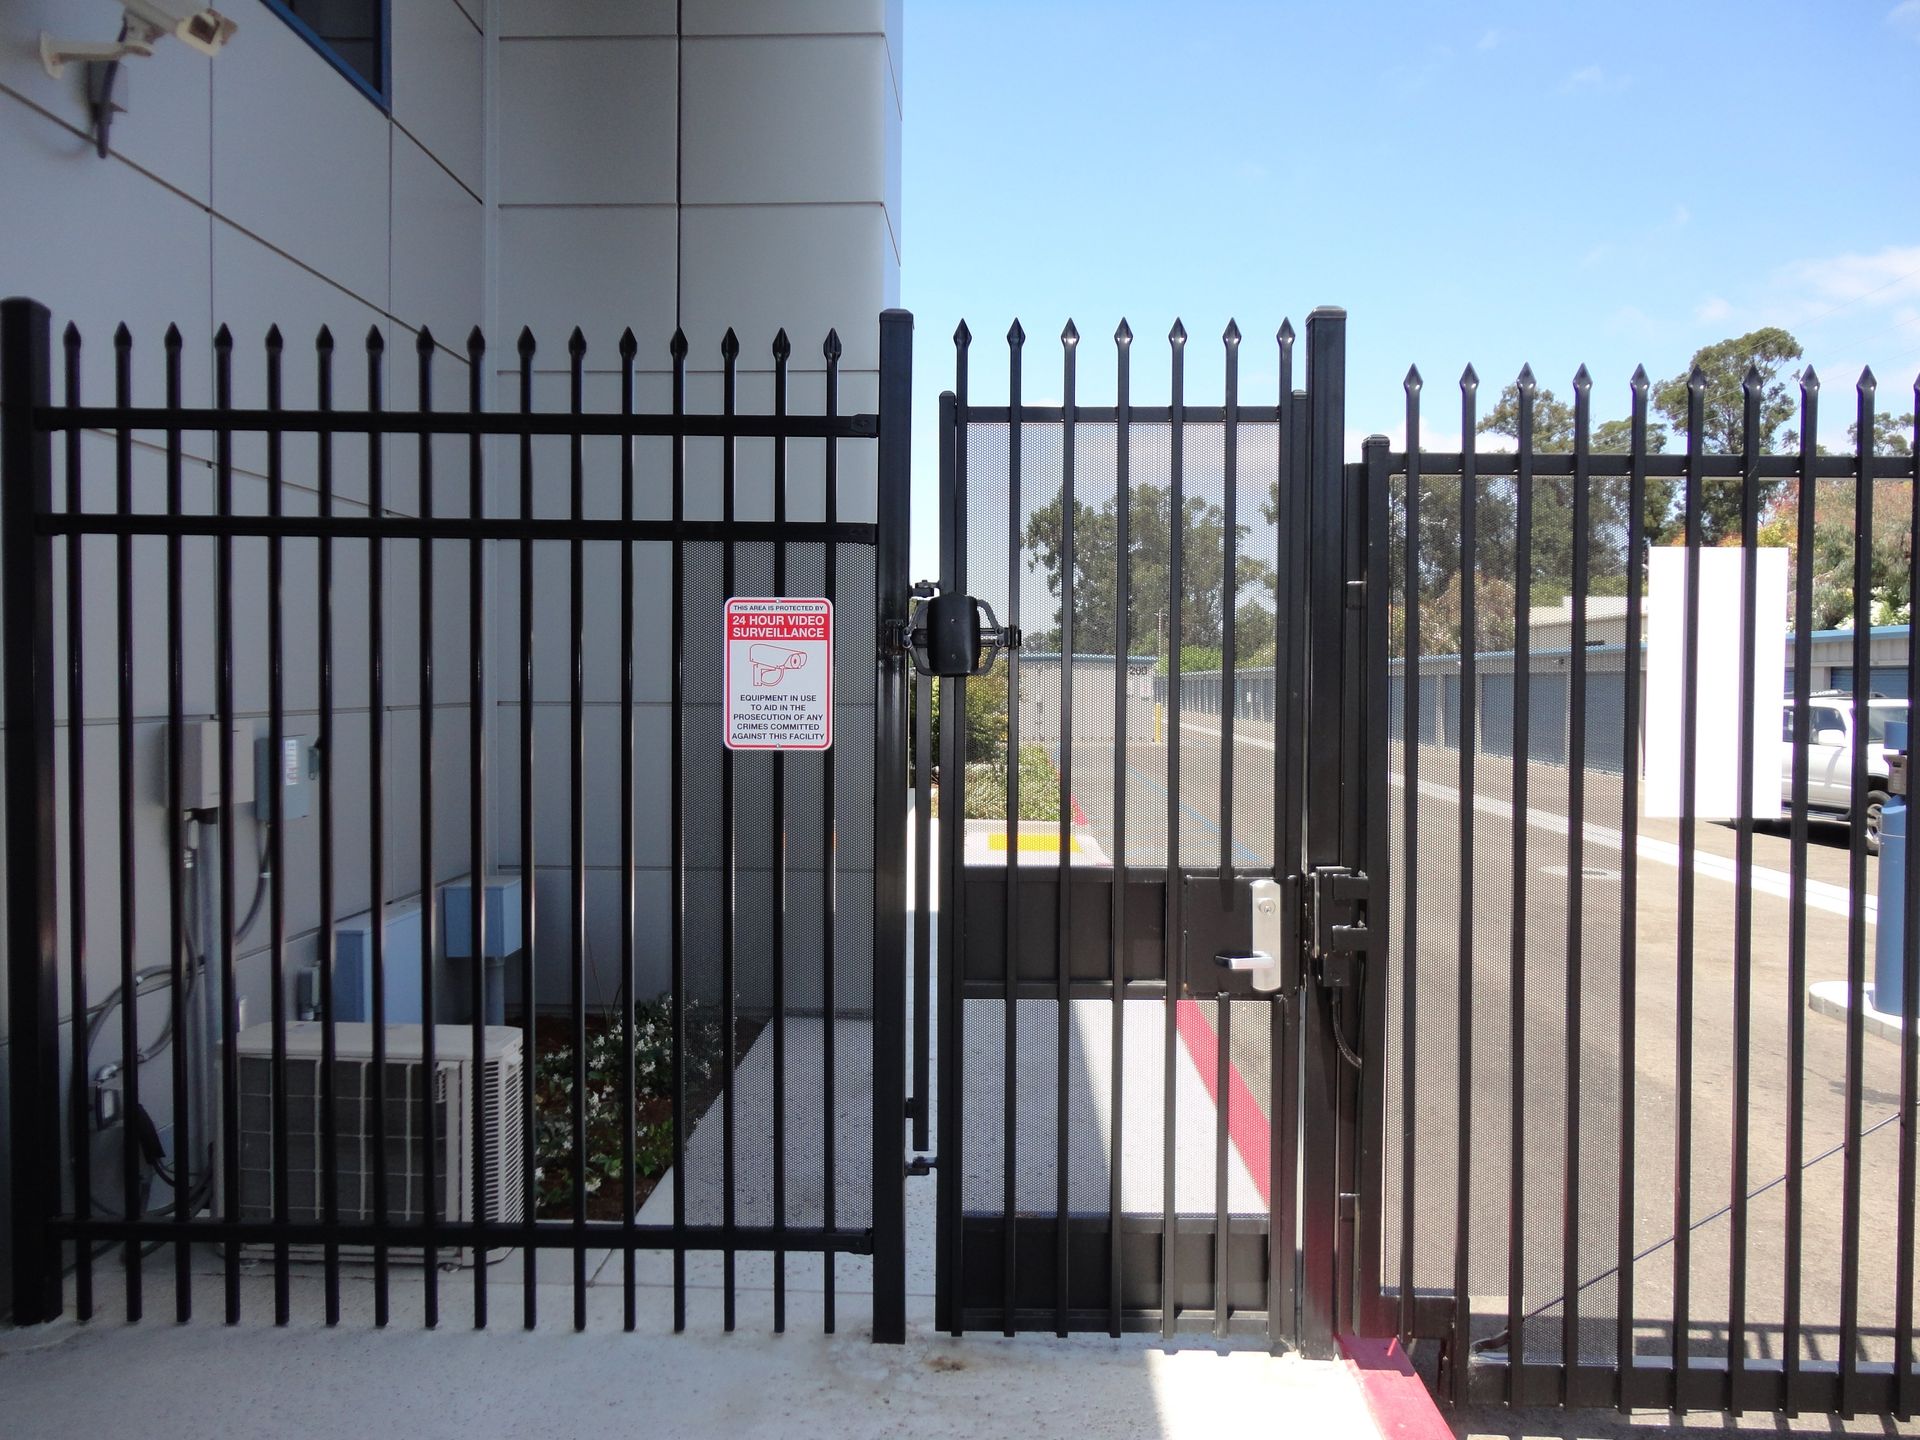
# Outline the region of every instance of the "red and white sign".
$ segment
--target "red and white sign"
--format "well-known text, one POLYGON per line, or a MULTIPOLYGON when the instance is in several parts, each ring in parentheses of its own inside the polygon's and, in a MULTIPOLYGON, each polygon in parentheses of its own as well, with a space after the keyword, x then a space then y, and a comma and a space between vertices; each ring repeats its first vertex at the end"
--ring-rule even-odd
POLYGON ((725 611, 725 745, 734 750, 825 750, 832 745, 833 615, 831 602, 822 598, 738 597, 728 600, 725 611))

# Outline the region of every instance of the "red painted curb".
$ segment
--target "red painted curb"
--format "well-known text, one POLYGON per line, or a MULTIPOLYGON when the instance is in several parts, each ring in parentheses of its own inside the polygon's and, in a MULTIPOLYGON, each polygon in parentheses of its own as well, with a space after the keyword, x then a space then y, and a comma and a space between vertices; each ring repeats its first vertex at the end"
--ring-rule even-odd
MULTIPOLYGON (((1233 1144, 1250 1173, 1263 1203, 1270 1206, 1270 1133, 1254 1095, 1237 1068, 1229 1058, 1227 1110, 1228 1132, 1233 1144)), ((1211 1102, 1217 1107, 1221 1101, 1217 1091, 1218 1041, 1198 1002, 1187 998, 1176 1003, 1178 1031, 1200 1075, 1211 1102)))
POLYGON ((1388 1440, 1452 1440, 1452 1432, 1396 1338, 1375 1339, 1342 1334, 1338 1340, 1380 1436, 1388 1440))
MULTIPOLYGON (((1452 1431, 1395 1338, 1374 1339, 1342 1334, 1338 1341, 1379 1435, 1385 1440, 1452 1440, 1452 1431)), ((1238 1068, 1229 1057, 1227 1111, 1229 1137, 1250 1172, 1263 1202, 1270 1204, 1270 1132, 1256 1101, 1238 1068)), ((1216 1080, 1219 1056, 1218 1039, 1197 1000, 1180 1000, 1176 1007, 1176 1024, 1183 1043, 1200 1074, 1210 1100, 1217 1107, 1220 1102, 1216 1080)))

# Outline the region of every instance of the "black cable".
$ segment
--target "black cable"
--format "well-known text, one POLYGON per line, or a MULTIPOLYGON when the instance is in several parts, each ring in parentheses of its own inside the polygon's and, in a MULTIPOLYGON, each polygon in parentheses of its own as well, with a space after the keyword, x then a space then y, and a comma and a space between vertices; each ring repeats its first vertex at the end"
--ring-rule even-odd
MULTIPOLYGON (((1361 1055, 1349 1045, 1344 1032, 1344 1008, 1341 999, 1343 992, 1339 987, 1329 990, 1329 1001, 1331 1012, 1331 1027, 1336 1046, 1342 1059, 1356 1070, 1364 1068, 1361 1055)), ((1358 1002, 1358 985, 1362 982, 1356 981, 1356 999, 1358 1002)))

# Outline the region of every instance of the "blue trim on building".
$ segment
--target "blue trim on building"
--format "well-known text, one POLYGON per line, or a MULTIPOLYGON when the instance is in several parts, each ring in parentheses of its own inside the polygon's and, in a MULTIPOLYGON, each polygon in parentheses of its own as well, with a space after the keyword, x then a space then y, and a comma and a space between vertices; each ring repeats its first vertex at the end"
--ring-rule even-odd
POLYGON ((391 0, 381 0, 378 33, 376 44, 379 57, 380 84, 376 87, 338 55, 331 46, 281 0, 261 0, 265 7, 276 15, 358 90, 390 116, 392 108, 392 39, 391 0))

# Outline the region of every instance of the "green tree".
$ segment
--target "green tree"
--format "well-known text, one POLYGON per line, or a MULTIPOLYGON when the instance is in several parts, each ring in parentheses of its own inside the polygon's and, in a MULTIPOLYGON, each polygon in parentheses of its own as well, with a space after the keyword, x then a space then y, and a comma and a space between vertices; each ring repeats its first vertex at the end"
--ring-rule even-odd
MULTIPOLYGON (((1875 454, 1908 456, 1912 455, 1911 438, 1914 432, 1915 417, 1911 412, 1897 417, 1885 411, 1875 414, 1873 431, 1873 446, 1875 454)), ((1849 449, 1857 453, 1859 438, 1859 425, 1856 419, 1848 425, 1849 449)))
MULTIPOLYGON (((1797 547, 1800 482, 1789 479, 1783 483, 1759 535, 1761 546, 1782 546, 1789 550, 1790 594, 1794 593, 1803 560, 1813 567, 1813 628, 1832 630, 1855 619, 1854 570, 1856 539, 1853 481, 1817 481, 1814 497, 1814 534, 1811 555, 1804 558, 1797 547)), ((1869 575, 1871 610, 1866 623, 1902 623, 1911 606, 1910 578, 1912 481, 1873 482, 1869 575)))
MULTIPOLYGON (((1073 644, 1076 654, 1123 654, 1153 647, 1168 603, 1173 528, 1170 488, 1138 483, 1130 488, 1128 602, 1124 626, 1116 633, 1117 499, 1110 496, 1097 506, 1075 499, 1074 508, 1073 644)), ((1225 517, 1220 506, 1189 495, 1183 505, 1181 584, 1181 639, 1185 646, 1220 649, 1224 639, 1225 517)), ((1272 646, 1274 570, 1266 561, 1241 551, 1236 563, 1236 645, 1241 648, 1272 646)), ((1023 535, 1028 567, 1043 573, 1056 605, 1051 639, 1059 644, 1063 560, 1062 505, 1057 498, 1031 515, 1023 535)), ((1236 543, 1243 546, 1250 527, 1237 524, 1236 543)))
MULTIPOLYGON (((1697 368, 1704 380, 1700 445, 1706 454, 1734 454, 1744 450, 1744 385, 1750 369, 1757 374, 1760 386, 1759 426, 1755 444, 1761 454, 1773 453, 1798 441, 1791 429, 1797 403, 1782 372, 1787 365, 1802 358, 1802 346, 1790 333, 1780 327, 1764 327, 1696 350, 1687 369, 1654 387, 1653 403, 1679 436, 1687 435, 1690 378, 1697 368)), ((1739 537, 1741 524, 1740 486, 1704 486, 1700 503, 1703 542, 1714 546, 1739 537)), ((1783 481, 1761 480, 1759 499, 1763 512, 1778 493, 1783 481)))
MULTIPOLYGON (((1532 580, 1539 598, 1562 594, 1572 575, 1573 529, 1573 482, 1570 476, 1536 476, 1533 489, 1532 580)), ((1589 541, 1590 593, 1624 593, 1629 512, 1627 484, 1610 479, 1589 483, 1590 534, 1589 541)), ((1560 401, 1549 387, 1537 387, 1533 407, 1533 436, 1535 452, 1549 454, 1571 453, 1575 448, 1575 407, 1560 401)), ((1644 544, 1653 545, 1669 539, 1675 486, 1673 481, 1649 476, 1645 483, 1646 503, 1642 518, 1644 544)), ((1477 432, 1519 438, 1519 391, 1517 381, 1503 389, 1492 411, 1481 419, 1477 432)), ((1590 429, 1590 450, 1603 453, 1628 451, 1631 443, 1631 419, 1617 419, 1590 429)), ((1647 452, 1661 453, 1667 441, 1667 429, 1660 421, 1648 421, 1647 452)), ((1501 518, 1512 527, 1512 507, 1509 501, 1501 518)))

